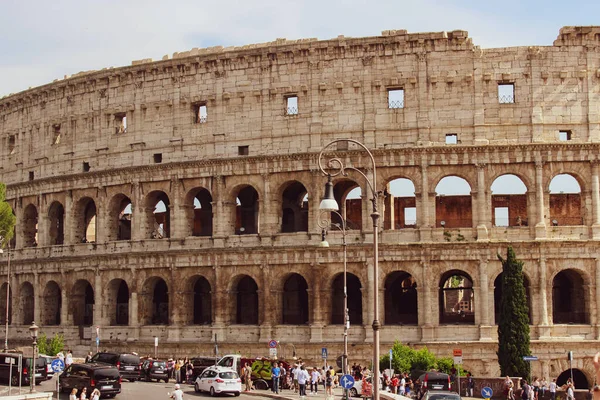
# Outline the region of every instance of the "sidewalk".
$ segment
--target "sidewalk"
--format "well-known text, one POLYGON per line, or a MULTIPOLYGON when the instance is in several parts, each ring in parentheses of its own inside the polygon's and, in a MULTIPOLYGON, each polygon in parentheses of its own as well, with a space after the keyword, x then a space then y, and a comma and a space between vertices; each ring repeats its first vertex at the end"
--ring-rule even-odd
MULTIPOLYGON (((281 390, 279 394, 275 394, 270 390, 253 390, 250 392, 244 392, 242 394, 259 397, 265 397, 284 400, 297 400, 301 397, 292 390, 286 390, 288 389, 281 390)), ((380 396, 382 399, 391 400, 412 400, 414 399, 384 391, 380 391, 380 396)), ((320 390, 317 395, 310 395, 307 393, 306 399, 327 399, 325 390, 320 390)), ((334 398, 338 399, 343 397, 343 390, 341 387, 333 388, 334 398)), ((361 397, 350 397, 350 399, 361 399, 361 397)))

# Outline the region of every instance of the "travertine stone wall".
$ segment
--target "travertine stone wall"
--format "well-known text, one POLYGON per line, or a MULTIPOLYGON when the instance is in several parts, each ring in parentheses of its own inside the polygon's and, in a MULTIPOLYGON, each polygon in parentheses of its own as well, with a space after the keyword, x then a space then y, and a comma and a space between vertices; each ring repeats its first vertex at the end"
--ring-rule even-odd
MULTIPOLYGON (((129 66, 85 73, 0 99, 0 180, 8 184, 7 195, 18 217, 11 283, 14 308, 11 337, 18 338, 33 316, 47 333, 63 330, 72 344, 89 344, 89 336, 75 325, 101 325, 103 345, 147 349, 158 336, 165 352, 208 353, 216 334, 221 351, 265 352, 268 338, 295 346, 300 356, 317 360, 324 344, 340 354, 343 327, 331 323, 334 281, 342 269, 341 232, 329 231, 330 248, 319 248, 318 207, 325 179, 318 169, 317 156, 322 147, 335 138, 357 139, 373 150, 381 192, 396 178, 410 179, 415 187, 416 225, 390 230, 391 203, 381 199, 380 293, 373 293, 369 188, 357 175, 349 185, 336 178, 335 185, 362 186, 362 202, 348 212, 360 216, 362 228, 348 231, 348 271, 359 279, 363 325, 350 328, 351 357, 363 362, 371 354, 374 295, 386 306, 386 280, 397 270, 410 274, 417 289, 417 324, 386 325, 381 311, 383 349, 396 340, 427 346, 446 356, 453 347, 464 348, 465 366, 478 374, 496 374, 495 283, 502 268, 496 257, 511 243, 524 263, 531 305, 533 351, 543 361, 533 369, 540 375, 556 375, 564 369, 566 350, 580 351, 579 368, 590 374, 589 355, 599 339, 600 269, 598 243, 600 236, 600 194, 598 168, 600 143, 600 27, 564 27, 553 46, 482 49, 474 45, 465 31, 409 34, 405 31, 385 31, 379 37, 285 41, 234 48, 195 49, 157 62, 142 60, 129 66), (471 323, 441 324, 443 278, 454 271, 470 278, 472 290, 471 323), (509 228, 494 225, 491 184, 505 174, 517 175, 528 189, 515 203, 526 216, 509 228), (471 208, 470 221, 459 228, 440 226, 456 209, 440 215, 436 186, 445 176, 459 176, 467 181, 472 191, 459 204, 471 208), (308 229, 282 234, 284 191, 298 181, 308 194, 308 229), (286 281, 293 274, 301 275, 307 286, 308 322, 300 325, 283 325, 287 301, 286 281), (248 185, 256 191, 257 234, 238 235, 236 196, 248 185), (195 214, 193 200, 201 188, 209 192, 213 225, 207 236, 192 236, 195 214), (209 283, 212 314, 209 324, 194 324, 194 286, 200 276, 209 283), (556 294, 561 282, 575 284, 579 323, 557 323, 566 304, 556 294), (581 193, 551 200, 550 182, 559 174, 574 176, 581 193), (154 205, 158 199, 168 200, 168 238, 155 238, 154 205), (251 277, 257 290, 243 302, 258 323, 238 324, 243 277, 251 277), (131 240, 119 240, 119 206, 126 197, 132 202, 131 240), (92 200, 96 209, 95 242, 82 244, 88 206, 92 200), (498 84, 514 84, 514 102, 502 103, 498 96, 498 84), (403 89, 404 101, 402 108, 388 108, 388 90, 403 89), (286 98, 298 97, 298 113, 286 114, 286 98), (206 105, 207 119, 197 123, 196 107, 206 105), (168 320, 156 324, 152 314, 157 306, 168 320), (569 215, 557 214, 553 204, 569 204, 569 215), (127 283, 126 301, 118 300, 121 280, 127 283), (446 144, 447 134, 457 134, 457 144, 446 144), (557 215, 576 222, 554 224, 557 215), (559 141, 559 131, 567 132, 569 140, 559 141), (116 324, 126 314, 127 325, 116 324), (167 288, 157 294, 157 284, 167 288)), ((336 153, 348 164, 367 169, 367 157, 351 145, 336 153)))

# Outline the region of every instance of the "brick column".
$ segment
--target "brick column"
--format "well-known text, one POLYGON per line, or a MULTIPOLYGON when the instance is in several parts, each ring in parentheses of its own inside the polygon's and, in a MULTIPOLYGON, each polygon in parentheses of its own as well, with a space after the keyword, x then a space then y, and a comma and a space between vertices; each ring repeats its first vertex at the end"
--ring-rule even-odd
POLYGON ((64 217, 64 237, 63 244, 67 245, 72 244, 81 243, 81 238, 75 238, 74 231, 74 224, 82 222, 80 221, 73 221, 73 202, 72 191, 68 190, 65 196, 64 217))
POLYGON ((185 212, 185 206, 182 201, 181 196, 181 182, 177 177, 173 177, 171 181, 171 203, 168 210, 170 214, 170 227, 169 238, 184 238, 186 235, 185 225, 187 216, 185 212))
MULTIPOLYGON (((38 324, 42 325, 42 318, 41 314, 42 306, 42 301, 43 288, 40 287, 40 282, 39 275, 36 271, 34 274, 34 321, 38 321, 38 324)), ((27 322, 26 320, 22 322, 27 322)))
POLYGON ((592 162, 591 166, 592 172, 592 180, 591 184, 592 196, 592 233, 593 239, 600 239, 600 183, 598 162, 592 162))
POLYGON ((224 188, 224 177, 219 175, 214 177, 213 193, 211 193, 213 200, 212 204, 213 206, 213 237, 224 237, 233 234, 234 221, 230 220, 233 214, 230 206, 226 201, 226 194, 224 188))
POLYGON ((417 199, 415 200, 420 200, 417 204, 417 224, 419 228, 421 242, 431 240, 431 230, 433 226, 431 220, 431 210, 432 206, 430 200, 429 186, 427 170, 427 165, 425 162, 421 164, 421 185, 420 196, 416 193, 417 199))
POLYGON ((546 238, 546 227, 544 215, 544 209, 545 211, 544 202, 543 173, 543 163, 540 161, 536 161, 535 166, 535 170, 536 200, 536 207, 537 211, 536 220, 536 238, 546 238))
POLYGON ((595 303, 596 325, 596 340, 600 340, 600 258, 596 258, 595 261, 595 303))
POLYGON ((71 325, 71 322, 69 316, 69 302, 68 298, 67 291, 66 289, 61 289, 61 306, 60 315, 61 321, 60 325, 63 326, 71 325))
POLYGON ((108 237, 107 230, 107 226, 110 224, 109 207, 104 187, 98 187, 98 194, 97 198, 95 202, 96 208, 96 243, 103 243, 107 242, 108 237))
POLYGON ((129 326, 136 327, 140 326, 139 322, 138 309, 139 311, 138 300, 138 293, 134 291, 130 291, 129 312, 129 326))
POLYGON ((485 176, 485 172, 486 164, 477 164, 477 210, 478 217, 477 226, 477 241, 485 240, 489 240, 487 224, 489 222, 487 209, 486 188, 485 176))
POLYGON ((13 204, 13 209, 17 218, 15 228, 15 238, 16 244, 15 249, 22 249, 24 246, 24 230, 25 222, 24 215, 24 210, 22 206, 22 203, 19 198, 16 198, 13 204))

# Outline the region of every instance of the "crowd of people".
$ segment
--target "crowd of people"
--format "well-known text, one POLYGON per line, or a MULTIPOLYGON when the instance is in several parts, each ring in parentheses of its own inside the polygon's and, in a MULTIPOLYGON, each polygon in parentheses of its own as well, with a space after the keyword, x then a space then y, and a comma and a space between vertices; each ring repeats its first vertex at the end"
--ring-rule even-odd
MULTIPOLYGON (((323 386, 325 392, 327 397, 333 397, 333 388, 338 385, 337 376, 332 366, 326 367, 308 367, 301 360, 291 366, 286 370, 283 364, 274 363, 271 369, 272 386, 271 391, 278 394, 281 389, 291 389, 301 397, 317 395, 319 391, 319 386, 323 386), (306 393, 308 387, 310 392, 306 393)), ((248 391, 252 389, 251 380, 251 368, 247 363, 243 371, 242 378, 245 384, 245 390, 248 391)))

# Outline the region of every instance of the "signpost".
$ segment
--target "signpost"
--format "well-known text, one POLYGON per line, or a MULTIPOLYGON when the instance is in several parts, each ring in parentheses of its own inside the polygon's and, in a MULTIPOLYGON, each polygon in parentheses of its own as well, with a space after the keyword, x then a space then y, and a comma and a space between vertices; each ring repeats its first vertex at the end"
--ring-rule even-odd
POLYGON ((346 390, 347 390, 351 389, 354 385, 355 381, 353 377, 349 374, 346 374, 341 377, 340 382, 341 386, 346 390))
POLYGON ((327 360, 328 356, 327 348, 325 347, 323 347, 322 350, 322 359, 327 360))
MULTIPOLYGON (((462 356, 462 349, 453 349, 453 360, 454 364, 458 366, 462 364, 463 363, 462 356)), ((459 395, 461 390, 460 385, 460 368, 457 368, 457 377, 456 375, 458 390, 459 395)))
POLYGON ((269 348, 276 348, 278 343, 276 340, 270 340, 268 344, 269 348))
MULTIPOLYGON (((60 388, 59 382, 60 378, 60 374, 64 369, 64 363, 63 361, 59 359, 54 359, 51 364, 51 368, 56 375, 57 377, 57 382, 56 386, 57 390, 57 399, 59 398, 60 388)), ((96 339, 98 343, 98 338, 96 338, 96 339)))
POLYGON ((529 366, 530 376, 527 378, 529 378, 529 382, 531 382, 531 361, 537 361, 538 359, 538 357, 536 356, 523 356, 523 360, 528 362, 529 366))
POLYGON ((277 348, 269 348, 269 354, 271 358, 276 358, 277 356, 277 348))
POLYGON ((96 326, 96 351, 98 354, 99 350, 99 344, 100 343, 99 336, 99 326, 96 326))
POLYGON ((155 358, 157 358, 158 342, 158 337, 155 337, 154 340, 155 353, 154 351, 155 358))
POLYGON ((391 348, 389 351, 389 362, 390 372, 390 376, 393 375, 392 366, 392 359, 393 355, 392 350, 391 348))
POLYGON ((492 397, 493 393, 493 391, 491 387, 483 387, 481 390, 481 394, 484 399, 488 399, 492 397))

